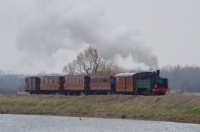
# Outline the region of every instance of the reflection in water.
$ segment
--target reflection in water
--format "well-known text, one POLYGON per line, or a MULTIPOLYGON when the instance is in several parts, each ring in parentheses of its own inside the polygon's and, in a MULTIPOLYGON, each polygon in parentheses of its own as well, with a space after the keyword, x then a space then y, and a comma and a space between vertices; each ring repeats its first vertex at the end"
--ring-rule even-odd
POLYGON ((120 119, 110 119, 94 118, 74 117, 52 116, 30 115, 16 115, 4 114, 0 114, 0 132, 173 132, 171 131, 178 132, 200 132, 200 125, 196 124, 178 123, 171 122, 149 121, 132 120, 120 119))

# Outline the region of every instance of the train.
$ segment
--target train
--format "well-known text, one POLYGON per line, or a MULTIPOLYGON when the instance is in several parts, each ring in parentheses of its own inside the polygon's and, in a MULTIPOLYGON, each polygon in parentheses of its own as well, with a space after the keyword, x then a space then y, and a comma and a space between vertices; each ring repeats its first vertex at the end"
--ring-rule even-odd
POLYGON ((78 95, 83 94, 88 95, 111 94, 121 94, 144 95, 163 95, 170 92, 170 88, 168 88, 168 80, 169 79, 160 77, 160 70, 156 70, 158 71, 149 72, 145 71, 146 72, 130 73, 120 73, 113 75, 76 75, 54 76, 30 76, 25 78, 25 91, 30 93, 31 94, 55 94, 57 93, 67 95, 78 95))

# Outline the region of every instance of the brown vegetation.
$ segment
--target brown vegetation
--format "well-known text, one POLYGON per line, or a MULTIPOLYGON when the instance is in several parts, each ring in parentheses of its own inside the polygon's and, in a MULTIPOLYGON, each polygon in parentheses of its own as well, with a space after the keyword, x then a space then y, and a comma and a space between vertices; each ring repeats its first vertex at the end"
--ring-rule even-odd
POLYGON ((179 122, 200 123, 200 95, 175 95, 155 96, 117 95, 112 95, 84 96, 86 95, 78 96, 73 96, 51 95, 0 95, 0 113, 19 114, 37 114, 52 115, 75 116, 93 117, 112 118, 123 118, 134 119, 155 120, 172 121, 179 122))

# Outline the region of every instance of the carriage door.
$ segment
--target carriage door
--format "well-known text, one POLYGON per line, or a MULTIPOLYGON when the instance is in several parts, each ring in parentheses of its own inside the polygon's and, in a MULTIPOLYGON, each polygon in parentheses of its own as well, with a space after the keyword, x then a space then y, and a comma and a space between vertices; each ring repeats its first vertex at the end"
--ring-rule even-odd
POLYGON ((90 91, 90 77, 89 76, 85 76, 84 79, 84 90, 88 91, 89 89, 90 91))
POLYGON ((35 80, 35 90, 38 91, 40 90, 40 78, 36 77, 35 80))
POLYGON ((132 76, 128 76, 127 78, 126 76, 126 90, 125 88, 126 92, 133 92, 133 86, 134 88, 133 83, 134 85, 133 81, 133 77, 132 76))
POLYGON ((59 77, 59 90, 64 90, 64 88, 65 78, 63 77, 59 77))
POLYGON ((126 92, 126 77, 122 77, 122 92, 126 92))
POLYGON ((125 82, 126 78, 125 77, 117 76, 116 79, 116 92, 121 93, 121 92, 125 92, 126 88, 126 83, 125 85, 126 81, 125 82))

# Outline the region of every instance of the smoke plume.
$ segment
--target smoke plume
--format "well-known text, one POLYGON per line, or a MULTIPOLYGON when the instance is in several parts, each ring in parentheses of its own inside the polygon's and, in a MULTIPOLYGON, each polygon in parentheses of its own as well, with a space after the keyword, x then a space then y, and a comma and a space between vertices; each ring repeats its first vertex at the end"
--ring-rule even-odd
POLYGON ((106 60, 110 60, 114 59, 116 55, 120 55, 123 58, 127 58, 130 54, 134 62, 142 63, 152 68, 156 68, 158 65, 158 61, 156 56, 152 54, 152 49, 145 45, 143 38, 140 32, 132 29, 128 27, 112 27, 104 18, 104 12, 101 8, 92 6, 80 5, 74 5, 66 3, 61 1, 52 0, 44 3, 39 2, 36 4, 37 6, 36 10, 28 15, 26 17, 21 24, 17 36, 16 41, 18 49, 24 52, 30 56, 30 58, 25 57, 27 61, 45 61, 49 62, 50 58, 56 54, 61 54, 57 53, 65 48, 66 51, 78 49, 86 44, 92 47, 97 48, 100 56, 106 60))

